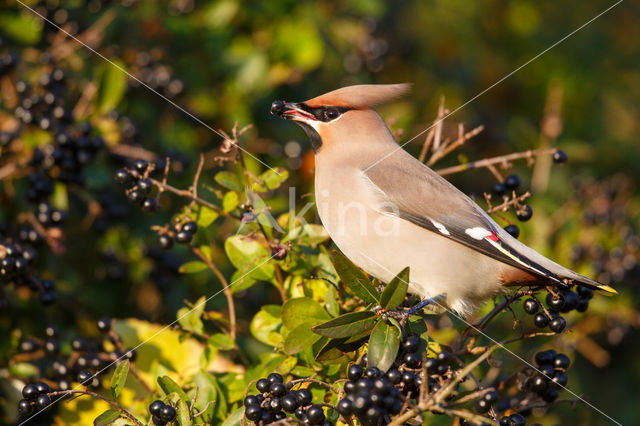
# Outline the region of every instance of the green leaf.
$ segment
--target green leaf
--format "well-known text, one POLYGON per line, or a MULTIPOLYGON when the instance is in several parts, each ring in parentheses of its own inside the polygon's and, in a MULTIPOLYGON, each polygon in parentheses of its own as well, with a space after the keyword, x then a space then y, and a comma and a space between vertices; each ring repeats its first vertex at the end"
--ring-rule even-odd
MULTIPOLYGON (((97 109, 99 113, 104 114, 108 113, 115 109, 123 98, 127 85, 126 78, 126 74, 115 66, 111 64, 104 64, 100 68, 98 92, 96 97, 97 109)), ((114 60, 115 64, 119 67, 125 70, 126 66, 122 61, 114 60)))
POLYGON ((208 344, 213 345, 217 348, 221 350, 229 350, 235 347, 234 341, 227 335, 220 333, 215 333, 208 339, 208 344))
POLYGON ((307 323, 303 323, 294 328, 286 337, 284 340, 284 350, 287 355, 293 355, 309 347, 322 338, 322 336, 312 331, 313 323, 309 322, 307 323))
MULTIPOLYGON (((206 407, 208 402, 212 401, 216 401, 219 397, 217 389, 215 385, 216 380, 215 377, 203 371, 200 371, 194 375, 193 380, 194 385, 197 386, 198 390, 197 396, 195 402, 195 406, 198 410, 202 410, 206 407)), ((215 409, 215 404, 210 404, 207 410, 200 419, 208 423, 212 423, 212 421, 215 409)))
POLYGON ((339 251, 333 249, 332 254, 332 260, 336 270, 347 288, 354 292, 356 296, 368 304, 378 304, 380 300, 380 295, 372 285, 367 277, 339 251))
POLYGON ((104 412, 94 419, 93 426, 106 426, 116 421, 120 416, 120 411, 116 409, 109 409, 104 412))
POLYGON ((180 398, 177 402, 177 421, 180 426, 190 426, 193 424, 191 420, 190 411, 188 406, 186 400, 180 398))
POLYGON ((183 401, 188 401, 188 397, 182 388, 174 381, 168 376, 161 376, 156 379, 158 384, 166 395, 168 395, 174 391, 183 401))
POLYGON ((380 304, 383 309, 386 310, 394 309, 402 304, 407 293, 409 280, 409 267, 405 267, 385 288, 380 299, 380 304))
POLYGON ((275 346, 283 340, 279 331, 282 325, 281 318, 281 307, 278 305, 264 305, 260 311, 253 318, 250 325, 250 331, 255 338, 261 342, 273 346, 275 346))
POLYGON ((126 360, 118 364, 112 376, 110 386, 113 395, 116 399, 119 397, 120 393, 124 387, 129 370, 129 360, 126 360))
POLYGON ((25 13, 5 12, 0 15, 0 28, 2 28, 2 32, 18 42, 25 44, 36 44, 41 38, 41 34, 43 25, 46 25, 40 18, 30 14, 25 13))
POLYGON ((222 201, 223 211, 227 212, 227 213, 233 210, 237 207, 239 203, 239 199, 238 194, 234 191, 228 191, 224 196, 222 201))
POLYGON ((396 327, 388 324, 383 321, 379 321, 370 336, 368 348, 368 367, 376 367, 383 371, 387 371, 393 363, 399 350, 400 339, 401 333, 396 327))
POLYGON ((245 406, 241 406, 225 419, 221 426, 240 426, 244 417, 245 406))
POLYGON ((195 221, 200 229, 205 229, 211 225, 219 216, 218 212, 209 207, 197 204, 192 207, 191 211, 188 216, 191 219, 195 221))
POLYGON ((235 235, 225 239, 225 252, 234 266, 244 274, 248 274, 252 278, 264 281, 270 281, 273 277, 276 271, 270 262, 264 262, 271 258, 271 253, 264 244, 257 240, 247 236, 241 235, 235 235))
POLYGON ((278 188, 288 177, 288 170, 279 167, 275 169, 270 169, 261 174, 258 178, 259 182, 254 181, 252 185, 252 189, 258 192, 264 192, 274 190, 278 188))
POLYGON ((313 327, 313 331, 321 335, 329 337, 338 338, 348 337, 363 333, 372 329, 376 322, 377 318, 376 314, 370 311, 361 311, 348 313, 326 322, 313 327))
POLYGON ((215 175, 214 180, 219 184, 225 188, 240 192, 244 192, 244 187, 240 179, 237 174, 227 171, 220 171, 215 175))
POLYGON ((292 330, 304 323, 311 323, 311 325, 316 325, 331 318, 321 305, 317 302, 307 297, 300 297, 298 298, 292 298, 286 301, 282 308, 282 323, 290 330, 292 330))
POLYGON ((206 299, 203 295, 194 303, 193 308, 185 307, 178 309, 177 316, 178 322, 184 329, 198 333, 202 333, 204 326, 201 317, 204 311, 206 303, 206 299))
POLYGON ((201 261, 190 261, 180 266, 179 271, 180 273, 187 274, 195 273, 200 272, 208 268, 207 264, 201 261))

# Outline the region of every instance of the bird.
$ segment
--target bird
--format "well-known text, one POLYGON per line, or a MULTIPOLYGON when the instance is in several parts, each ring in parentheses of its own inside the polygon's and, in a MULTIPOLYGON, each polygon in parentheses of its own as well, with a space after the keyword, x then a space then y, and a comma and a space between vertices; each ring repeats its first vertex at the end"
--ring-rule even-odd
POLYGON ((315 156, 315 201, 320 221, 335 244, 346 257, 370 275, 387 284, 408 265, 410 272, 408 291, 421 299, 420 308, 433 303, 462 315, 469 315, 476 311, 489 299, 515 286, 543 287, 580 285, 612 294, 617 293, 613 288, 559 265, 516 239, 495 222, 478 204, 437 173, 402 148, 374 107, 404 95, 410 90, 410 84, 366 84, 344 87, 302 102, 273 101, 270 113, 300 125, 310 141, 315 156))

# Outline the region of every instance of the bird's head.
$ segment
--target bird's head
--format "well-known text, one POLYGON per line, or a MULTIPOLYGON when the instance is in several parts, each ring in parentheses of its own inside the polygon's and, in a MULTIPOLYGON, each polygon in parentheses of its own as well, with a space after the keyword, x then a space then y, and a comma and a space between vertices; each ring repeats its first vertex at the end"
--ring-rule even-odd
POLYGON ((271 106, 271 113, 286 119, 294 121, 301 126, 308 136, 316 154, 325 143, 340 143, 341 135, 349 136, 352 140, 360 135, 366 137, 378 130, 376 126, 386 127, 372 107, 401 96, 409 90, 409 84, 393 84, 391 85, 359 85, 344 87, 306 101, 297 103, 281 101, 274 101, 271 106))

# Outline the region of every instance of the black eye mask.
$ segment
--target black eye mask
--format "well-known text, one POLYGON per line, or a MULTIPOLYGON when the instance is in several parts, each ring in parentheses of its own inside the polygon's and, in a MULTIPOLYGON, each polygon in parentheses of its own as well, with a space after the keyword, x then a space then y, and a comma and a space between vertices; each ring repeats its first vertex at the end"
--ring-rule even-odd
POLYGON ((341 116, 345 112, 350 110, 350 108, 336 107, 331 106, 321 107, 310 107, 304 103, 300 103, 295 105, 302 110, 309 113, 314 116, 318 120, 324 122, 329 122, 334 120, 341 116))

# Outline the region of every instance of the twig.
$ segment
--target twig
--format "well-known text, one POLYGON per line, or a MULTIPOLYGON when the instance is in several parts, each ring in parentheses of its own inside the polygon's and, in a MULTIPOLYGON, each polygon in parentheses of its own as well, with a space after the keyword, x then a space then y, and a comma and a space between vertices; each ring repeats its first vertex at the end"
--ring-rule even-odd
POLYGON ((508 207, 513 206, 511 205, 516 205, 528 198, 532 195, 529 191, 515 198, 513 198, 497 206, 491 207, 487 212, 488 214, 492 214, 496 212, 501 210, 503 211, 507 211, 508 207))
POLYGON ((461 172, 463 171, 470 170, 497 164, 506 163, 514 160, 523 159, 531 159, 541 155, 552 155, 559 150, 556 148, 546 148, 548 149, 529 150, 522 152, 514 153, 480 160, 438 170, 435 171, 443 176, 461 172))
POLYGON ((470 131, 463 134, 456 140, 454 142, 444 145, 430 157, 426 164, 429 166, 431 166, 444 157, 453 151, 461 146, 484 130, 484 126, 480 125, 470 131))
POLYGON ((102 400, 109 404, 122 413, 122 415, 130 420, 135 424, 141 426, 145 425, 141 422, 132 414, 115 402, 108 399, 96 393, 86 390, 82 390, 70 389, 72 390, 54 391, 47 394, 50 396, 65 396, 73 394, 88 395, 102 400))
POLYGON ((197 247, 193 246, 192 251, 209 267, 219 280, 223 288, 223 292, 226 296, 229 310, 230 336, 232 340, 236 341, 236 333, 237 323, 235 305, 231 289, 225 277, 210 259, 197 247))
POLYGON ((335 393, 338 394, 341 392, 336 388, 323 381, 311 378, 302 378, 300 379, 295 379, 288 382, 294 385, 299 383, 303 383, 308 382, 318 384, 323 386, 329 389, 335 393))

